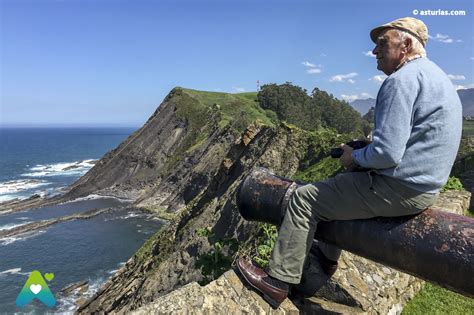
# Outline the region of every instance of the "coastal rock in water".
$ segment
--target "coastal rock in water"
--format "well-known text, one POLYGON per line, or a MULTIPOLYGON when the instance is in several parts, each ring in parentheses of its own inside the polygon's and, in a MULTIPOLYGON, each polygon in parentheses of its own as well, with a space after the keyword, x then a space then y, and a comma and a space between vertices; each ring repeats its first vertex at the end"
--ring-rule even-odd
POLYGON ((88 285, 88 281, 84 280, 85 281, 81 281, 73 283, 69 285, 62 289, 61 289, 60 293, 66 295, 66 296, 71 294, 75 291, 79 292, 80 293, 85 293, 83 292, 87 291, 88 285))
POLYGON ((62 289, 61 290, 58 297, 59 304, 64 304, 63 300, 68 299, 72 299, 75 301, 76 307, 77 307, 86 301, 86 294, 89 288, 89 282, 85 280, 73 283, 69 285, 62 289))

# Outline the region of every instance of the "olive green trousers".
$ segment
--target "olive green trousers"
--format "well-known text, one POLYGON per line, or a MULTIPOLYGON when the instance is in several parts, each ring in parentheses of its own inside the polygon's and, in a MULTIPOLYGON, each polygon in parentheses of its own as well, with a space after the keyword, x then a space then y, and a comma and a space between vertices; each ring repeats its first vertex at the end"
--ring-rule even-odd
MULTIPOLYGON (((402 184, 399 180, 378 174, 373 169, 372 171, 340 173, 333 177, 320 182, 308 184, 297 189, 290 199, 285 216, 278 232, 278 237, 271 255, 267 272, 273 277, 291 284, 298 284, 301 280, 305 260, 310 250, 317 227, 318 222, 324 221, 362 219, 377 217, 392 217, 417 214, 435 203, 439 193, 423 193, 412 189, 402 184)), ((340 249, 327 243, 319 242, 320 248, 328 259, 337 261, 341 253, 340 249)))

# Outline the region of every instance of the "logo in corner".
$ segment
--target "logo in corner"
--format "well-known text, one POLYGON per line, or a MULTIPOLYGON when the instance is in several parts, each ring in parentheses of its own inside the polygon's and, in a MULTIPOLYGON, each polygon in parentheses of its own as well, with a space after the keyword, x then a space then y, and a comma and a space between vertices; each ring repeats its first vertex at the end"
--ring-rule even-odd
POLYGON ((39 271, 33 270, 30 275, 19 294, 16 300, 16 306, 22 307, 29 303, 36 298, 49 307, 53 307, 56 303, 56 300, 48 286, 44 278, 48 281, 52 281, 54 277, 54 273, 46 273, 43 277, 39 271))

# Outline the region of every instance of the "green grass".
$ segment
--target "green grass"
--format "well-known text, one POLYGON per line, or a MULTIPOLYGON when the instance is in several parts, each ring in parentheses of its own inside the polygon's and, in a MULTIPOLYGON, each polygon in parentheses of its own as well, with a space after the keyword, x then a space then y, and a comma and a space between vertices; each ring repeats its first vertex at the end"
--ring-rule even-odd
POLYGON ((152 257, 153 257, 152 253, 154 245, 161 236, 162 232, 166 230, 166 226, 163 226, 163 227, 150 237, 138 250, 134 255, 138 261, 142 262, 146 259, 152 257))
POLYGON ((474 136, 474 120, 463 120, 463 129, 462 127, 463 136, 474 136))
POLYGON ((210 108, 217 104, 222 115, 219 125, 223 126, 230 124, 237 129, 245 128, 248 124, 259 119, 265 125, 273 126, 272 122, 263 109, 259 105, 257 101, 257 92, 250 92, 233 94, 218 92, 199 91, 190 89, 181 89, 187 94, 195 99, 205 108, 210 108))
POLYGON ((244 131, 247 126, 256 121, 264 125, 274 126, 274 124, 257 102, 257 93, 253 92, 234 94, 216 92, 200 91, 176 87, 168 100, 173 101, 176 106, 176 115, 186 121, 186 135, 173 155, 169 157, 162 171, 163 176, 167 176, 171 171, 186 155, 191 153, 205 143, 210 135, 215 129, 216 125, 222 129, 228 127, 240 133, 244 131))
POLYGON ((420 291, 405 307, 402 313, 403 315, 422 314, 458 314, 463 315, 474 314, 474 299, 468 298, 430 283, 426 283, 420 291))

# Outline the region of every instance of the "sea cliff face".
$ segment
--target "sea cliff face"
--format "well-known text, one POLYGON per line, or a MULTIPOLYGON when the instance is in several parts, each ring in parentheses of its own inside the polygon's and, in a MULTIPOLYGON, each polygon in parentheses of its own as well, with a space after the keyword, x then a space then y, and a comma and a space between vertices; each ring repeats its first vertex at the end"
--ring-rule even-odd
POLYGON ((188 283, 206 281, 208 275, 202 270, 212 265, 223 264, 225 268, 229 268, 233 258, 238 252, 233 248, 231 240, 235 243, 244 243, 256 233, 256 224, 245 222, 238 213, 235 201, 235 193, 241 181, 254 166, 267 167, 284 176, 290 176, 295 173, 307 145, 307 138, 304 133, 287 128, 271 128, 266 126, 250 125, 243 134, 232 142, 226 154, 222 159, 218 169, 209 182, 194 200, 181 210, 168 226, 148 241, 140 251, 112 278, 105 284, 94 298, 81 306, 79 313, 102 312, 127 312, 147 303, 188 283), (203 230, 212 234, 212 238, 203 236, 203 230), (222 255, 217 260, 212 260, 212 255, 222 255), (217 243, 222 244, 217 254, 216 250, 217 243))
POLYGON ((253 167, 261 166, 266 167, 283 176, 292 176, 297 170, 310 142, 308 133, 288 125, 275 126, 268 120, 251 95, 240 96, 221 93, 206 95, 183 89, 174 89, 144 126, 132 135, 116 149, 110 152, 87 174, 75 183, 68 195, 72 198, 91 193, 115 194, 135 198, 135 206, 146 208, 170 219, 169 225, 152 237, 134 257, 112 278, 103 286, 95 297, 81 306, 78 312, 111 311, 128 311, 146 303, 183 285, 195 281, 208 282, 229 268, 233 258, 237 253, 236 244, 246 242, 257 231, 257 225, 243 221, 238 213, 235 202, 235 192, 241 181, 253 167), (214 264, 206 261, 222 242, 219 252, 222 271, 202 271, 214 264), (229 105, 237 109, 234 119, 229 119, 229 105), (199 123, 193 122, 190 113, 201 115, 199 123), (255 112, 250 116, 242 118, 242 110, 255 112), (201 236, 205 230, 213 237, 201 236), (200 114, 198 106, 205 108, 200 114), (239 125, 233 124, 240 119, 239 125))

